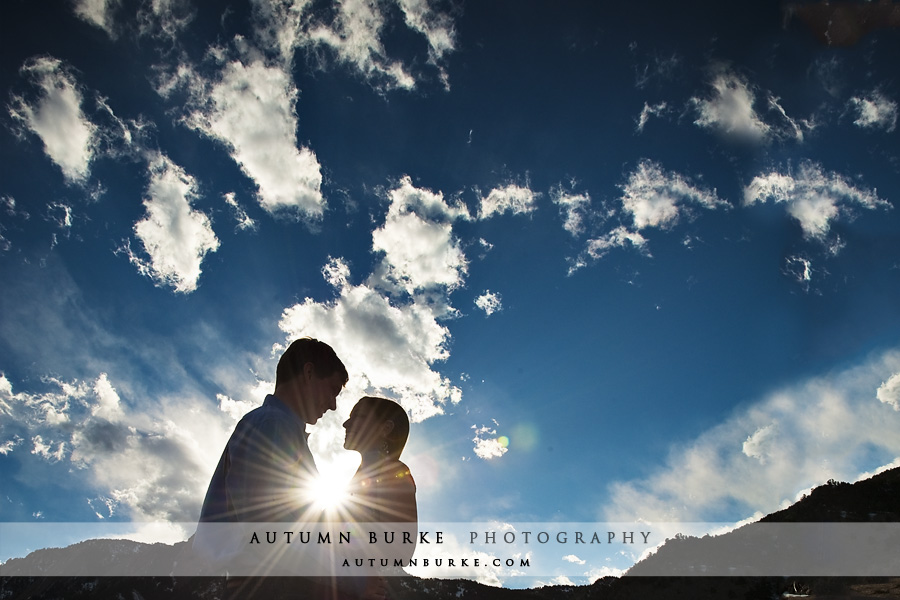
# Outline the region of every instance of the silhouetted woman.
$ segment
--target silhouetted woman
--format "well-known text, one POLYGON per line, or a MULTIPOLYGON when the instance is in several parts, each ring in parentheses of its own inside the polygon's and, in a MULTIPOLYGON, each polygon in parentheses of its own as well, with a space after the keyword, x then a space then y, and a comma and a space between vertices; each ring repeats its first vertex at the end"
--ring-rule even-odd
MULTIPOLYGON (((409 421, 405 411, 397 402, 377 397, 363 397, 357 402, 343 426, 346 432, 344 448, 361 453, 361 463, 349 486, 347 507, 351 520, 358 523, 387 523, 398 524, 385 528, 389 531, 394 531, 398 542, 402 539, 402 531, 411 532, 412 544, 391 544, 392 558, 402 558, 404 565, 413 554, 417 532, 416 486, 409 469, 399 458, 406 444, 409 433, 409 421)), ((372 581, 366 596, 378 597, 378 592, 371 594, 373 585, 386 586, 385 592, 389 595, 390 582, 381 577, 379 582, 372 581)))

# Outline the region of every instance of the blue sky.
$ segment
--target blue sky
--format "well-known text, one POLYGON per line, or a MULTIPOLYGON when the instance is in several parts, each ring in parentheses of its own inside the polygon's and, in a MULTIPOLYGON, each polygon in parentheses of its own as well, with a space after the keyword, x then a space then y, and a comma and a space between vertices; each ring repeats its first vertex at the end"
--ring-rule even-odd
POLYGON ((776 3, 621 4, 526 2, 128 2, 78 0, 4 5, 0 202, 0 464, 2 521, 193 521, 224 442, 237 419, 270 392, 280 348, 295 336, 310 335, 332 343, 351 371, 336 413, 316 425, 311 441, 322 471, 350 478, 356 455, 342 451, 342 422, 358 396, 374 392, 400 400, 415 421, 405 456, 416 478, 422 521, 737 521, 778 509, 827 479, 851 480, 900 461, 900 312, 898 85, 893 65, 900 43, 896 30, 875 31, 847 47, 828 47, 776 3))

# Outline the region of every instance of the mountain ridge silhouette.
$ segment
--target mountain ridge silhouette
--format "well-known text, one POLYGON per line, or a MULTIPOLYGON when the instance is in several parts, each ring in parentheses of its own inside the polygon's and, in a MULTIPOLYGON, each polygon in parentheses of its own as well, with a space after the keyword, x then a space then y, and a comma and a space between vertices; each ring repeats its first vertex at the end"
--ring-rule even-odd
MULTIPOLYGON (((530 589, 496 588, 465 579, 424 579, 411 576, 390 579, 392 597, 401 600, 416 598, 526 600, 624 600, 653 598, 734 599, 801 597, 829 599, 900 598, 900 573, 895 577, 714 577, 692 576, 640 577, 629 575, 653 565, 654 561, 678 559, 678 545, 689 541, 683 537, 666 541, 656 552, 639 562, 622 577, 604 577, 588 585, 552 585, 530 589)), ((70 577, 22 576, 17 574, 39 572, 72 560, 84 560, 84 553, 106 564, 117 560, 117 568, 148 561, 175 566, 190 541, 174 544, 146 544, 124 540, 87 540, 67 547, 37 550, 22 558, 12 559, 0 566, 0 596, 3 600, 107 598, 210 600, 222 597, 223 583, 221 577, 70 577)), ((900 470, 899 466, 852 484, 832 480, 815 488, 793 505, 765 516, 759 523, 900 522, 900 470)), ((690 538, 689 542, 701 548, 715 538, 690 538)), ((297 578, 298 589, 302 589, 305 580, 297 578)))

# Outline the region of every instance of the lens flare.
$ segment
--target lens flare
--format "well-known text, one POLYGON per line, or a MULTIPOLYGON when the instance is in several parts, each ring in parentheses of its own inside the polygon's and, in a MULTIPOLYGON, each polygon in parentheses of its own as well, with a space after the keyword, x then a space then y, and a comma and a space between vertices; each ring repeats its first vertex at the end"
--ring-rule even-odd
POLYGON ((344 478, 333 475, 329 476, 327 472, 322 472, 310 484, 305 492, 307 496, 307 501, 312 503, 313 508, 317 510, 328 511, 337 510, 346 504, 348 499, 347 482, 344 478))
POLYGON ((531 423, 521 423, 513 426, 511 433, 511 437, 516 440, 516 447, 517 451, 529 451, 535 448, 539 440, 539 433, 537 427, 531 423))

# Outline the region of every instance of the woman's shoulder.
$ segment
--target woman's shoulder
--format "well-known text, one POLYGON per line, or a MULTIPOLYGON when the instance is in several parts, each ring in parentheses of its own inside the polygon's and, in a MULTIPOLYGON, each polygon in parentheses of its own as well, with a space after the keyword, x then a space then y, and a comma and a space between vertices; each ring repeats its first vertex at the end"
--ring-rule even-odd
POLYGON ((393 460, 384 465, 383 477, 389 480, 396 485, 410 486, 415 490, 415 482, 408 466, 400 460, 393 460))

